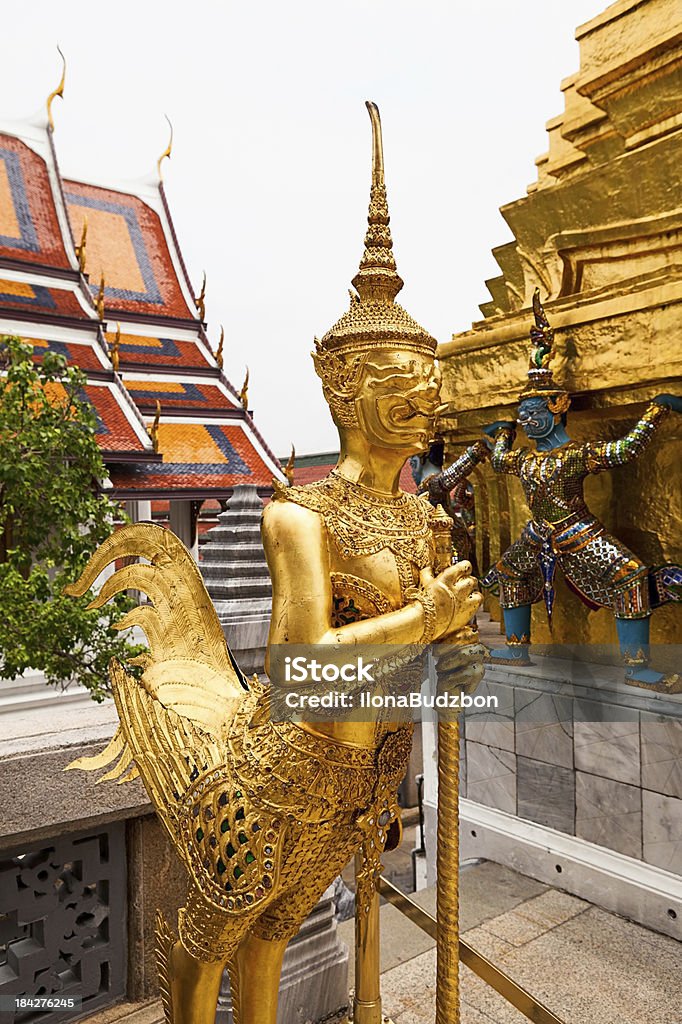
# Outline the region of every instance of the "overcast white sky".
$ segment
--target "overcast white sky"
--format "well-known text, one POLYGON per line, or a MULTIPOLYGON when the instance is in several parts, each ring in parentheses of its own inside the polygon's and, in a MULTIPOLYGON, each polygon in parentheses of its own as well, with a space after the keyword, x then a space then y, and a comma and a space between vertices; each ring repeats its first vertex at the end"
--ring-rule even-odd
POLYGON ((375 99, 382 113, 387 183, 397 264, 405 283, 400 303, 441 341, 480 318, 478 304, 489 297, 483 281, 498 272, 489 250, 511 238, 497 208, 522 195, 535 176, 534 158, 546 150, 545 121, 562 111, 561 80, 579 67, 575 28, 605 8, 605 0, 292 0, 209 0, 110 0, 100 4, 33 0, 13 7, 0 36, 0 117, 21 117, 38 109, 59 78, 60 66, 54 45, 59 42, 69 60, 65 101, 55 101, 56 143, 63 174, 104 184, 144 176, 167 144, 166 112, 176 128, 173 158, 164 165, 164 178, 184 258, 197 288, 206 269, 209 334, 216 344, 221 322, 226 328, 226 372, 238 388, 247 362, 251 370, 250 400, 257 423, 278 456, 286 453, 292 440, 299 453, 333 450, 337 440, 309 356, 314 334, 322 335, 347 307, 347 291, 362 252, 370 178, 370 126, 363 100, 375 99))

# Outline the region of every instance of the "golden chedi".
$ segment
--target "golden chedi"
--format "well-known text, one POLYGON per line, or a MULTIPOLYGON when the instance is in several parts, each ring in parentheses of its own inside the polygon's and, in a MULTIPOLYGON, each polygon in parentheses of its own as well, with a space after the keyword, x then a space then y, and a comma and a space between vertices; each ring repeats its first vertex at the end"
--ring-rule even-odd
MULTIPOLYGON (((595 5, 595 16, 575 30, 581 58, 575 72, 561 82, 562 110, 547 123, 547 151, 536 160, 538 179, 500 210, 512 235, 492 251, 500 270, 486 282, 491 295, 481 306, 482 318, 439 347, 444 401, 450 403, 452 418, 444 417, 448 457, 480 437, 482 427, 496 420, 516 420, 519 389, 528 361, 528 329, 533 293, 538 287, 556 335, 553 360, 554 379, 571 395, 570 436, 578 443, 614 441, 631 430, 658 393, 682 394, 682 208, 680 204, 680 164, 682 157, 682 95, 679 53, 679 1, 648 0, 595 5)), ((682 492, 679 469, 682 446, 682 417, 666 416, 642 459, 585 480, 585 501, 607 530, 650 567, 679 561, 682 550, 682 492)), ((475 469, 478 562, 483 573, 496 563, 530 518, 520 479, 495 472, 489 461, 475 469)), ((558 574, 551 632, 543 605, 534 605, 532 624, 533 643, 580 645, 590 657, 612 661, 618 640, 615 618, 608 607, 589 609, 558 574)), ((679 672, 679 639, 682 629, 682 604, 668 603, 651 617, 651 642, 659 667, 669 673, 679 672)), ((488 600, 492 613, 499 615, 498 603, 488 600)))

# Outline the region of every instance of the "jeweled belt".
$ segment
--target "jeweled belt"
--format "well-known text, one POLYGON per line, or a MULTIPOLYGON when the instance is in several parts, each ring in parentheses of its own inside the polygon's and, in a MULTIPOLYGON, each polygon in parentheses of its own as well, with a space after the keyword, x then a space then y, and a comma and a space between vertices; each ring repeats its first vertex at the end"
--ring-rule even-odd
POLYGON ((538 522, 532 520, 528 522, 525 531, 529 539, 541 547, 549 543, 554 553, 567 554, 573 554, 580 550, 596 537, 604 533, 604 528, 597 518, 585 508, 577 511, 558 523, 551 523, 545 520, 538 522))
POLYGON ((597 518, 585 508, 576 511, 558 523, 550 523, 544 520, 539 523, 533 520, 529 521, 524 530, 526 537, 539 547, 538 557, 543 578, 543 596, 549 620, 551 626, 552 613, 555 595, 554 581, 558 556, 568 554, 575 554, 604 532, 604 528, 597 518))

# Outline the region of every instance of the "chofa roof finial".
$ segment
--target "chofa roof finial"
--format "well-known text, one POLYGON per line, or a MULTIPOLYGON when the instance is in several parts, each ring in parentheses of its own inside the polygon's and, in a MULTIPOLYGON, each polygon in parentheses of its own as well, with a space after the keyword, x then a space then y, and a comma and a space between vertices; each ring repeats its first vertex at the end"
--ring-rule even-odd
POLYGON ((54 132, 54 121, 52 111, 52 105, 55 98, 58 97, 63 98, 64 94, 66 67, 66 59, 58 44, 57 49, 63 63, 61 79, 56 89, 52 91, 48 97, 46 104, 49 130, 54 132))
POLYGON ((224 364, 224 346, 225 332, 224 327, 225 326, 221 325, 221 331, 219 343, 215 355, 216 361, 220 369, 222 369, 224 364))
POLYGON ((201 289, 199 295, 194 298, 196 308, 199 314, 199 318, 203 323, 205 320, 205 306, 206 284, 207 280, 206 273, 204 270, 201 289))
POLYGON ((171 120, 166 113, 165 117, 168 123, 170 131, 169 140, 167 146, 158 159, 157 164, 157 170, 160 182, 163 180, 161 166, 164 159, 170 159, 172 154, 173 140, 173 126, 171 120))
POLYGON ((239 398, 243 409, 248 411, 248 399, 249 377, 249 369, 247 365, 246 369, 246 373, 243 385, 239 394, 239 398))

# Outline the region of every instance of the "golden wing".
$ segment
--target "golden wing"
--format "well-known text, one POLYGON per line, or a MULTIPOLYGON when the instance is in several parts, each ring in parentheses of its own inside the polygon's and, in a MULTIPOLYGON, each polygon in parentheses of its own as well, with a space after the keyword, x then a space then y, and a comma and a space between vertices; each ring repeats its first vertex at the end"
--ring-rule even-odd
POLYGON ((183 844, 178 842, 180 831, 178 817, 183 797, 196 778, 224 761, 225 747, 221 739, 205 732, 188 718, 177 713, 151 696, 139 681, 127 673, 118 662, 112 661, 110 671, 113 693, 120 721, 120 730, 127 751, 132 752, 136 771, 142 777, 145 787, 161 821, 182 856, 183 844))
POLYGON ((113 572, 89 607, 99 608, 118 592, 136 588, 153 602, 137 606, 117 623, 117 630, 137 625, 145 632, 150 651, 137 660, 145 667, 140 681, 125 673, 120 665, 112 665, 111 679, 121 725, 106 749, 94 757, 78 759, 67 767, 95 770, 108 766, 120 758, 117 765, 98 781, 117 778, 126 782, 141 773, 143 760, 155 751, 167 755, 167 744, 174 741, 183 746, 188 737, 178 731, 177 720, 195 727, 213 742, 220 738, 238 703, 247 695, 247 683, 227 647, 221 626, 197 566, 187 549, 172 532, 150 523, 138 523, 121 527, 94 552, 78 581, 65 589, 68 594, 81 597, 93 584, 102 571, 117 559, 144 558, 145 562, 135 562, 113 572), (154 720, 170 711, 176 725, 171 733, 150 727, 147 734, 131 725, 142 706, 154 709, 154 720), (150 699, 139 705, 139 689, 150 699))

